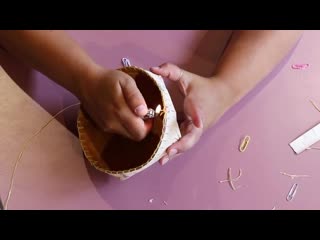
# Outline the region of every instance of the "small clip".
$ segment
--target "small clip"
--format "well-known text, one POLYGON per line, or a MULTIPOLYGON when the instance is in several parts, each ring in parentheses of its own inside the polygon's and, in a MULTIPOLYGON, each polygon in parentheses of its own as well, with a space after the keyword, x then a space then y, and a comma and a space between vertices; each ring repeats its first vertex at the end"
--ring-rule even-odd
POLYGON ((127 58, 122 58, 121 60, 122 64, 124 67, 128 67, 131 66, 130 60, 127 58))
POLYGON ((308 68, 309 66, 309 64, 294 64, 290 67, 293 69, 303 70, 308 68))
POLYGON ((298 185, 296 182, 295 185, 294 183, 290 190, 287 196, 286 200, 288 201, 292 201, 296 193, 298 185))
POLYGON ((240 152, 244 152, 246 149, 249 143, 251 138, 249 137, 251 136, 245 136, 245 137, 240 145, 240 149, 239 147, 240 152))

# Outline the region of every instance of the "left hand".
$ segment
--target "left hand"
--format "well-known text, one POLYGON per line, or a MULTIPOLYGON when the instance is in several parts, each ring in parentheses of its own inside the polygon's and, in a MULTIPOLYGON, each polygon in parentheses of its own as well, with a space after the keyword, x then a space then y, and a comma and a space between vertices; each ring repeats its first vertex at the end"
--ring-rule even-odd
POLYGON ((165 63, 157 67, 150 68, 152 72, 170 80, 175 82, 178 85, 181 92, 184 96, 184 101, 183 108, 185 116, 185 120, 181 123, 180 128, 182 138, 178 141, 170 146, 166 151, 166 155, 160 159, 160 164, 163 165, 173 158, 193 147, 197 143, 204 131, 213 125, 224 113, 230 105, 231 95, 229 89, 223 82, 216 78, 206 78, 186 71, 181 69, 177 66, 169 63, 165 63))

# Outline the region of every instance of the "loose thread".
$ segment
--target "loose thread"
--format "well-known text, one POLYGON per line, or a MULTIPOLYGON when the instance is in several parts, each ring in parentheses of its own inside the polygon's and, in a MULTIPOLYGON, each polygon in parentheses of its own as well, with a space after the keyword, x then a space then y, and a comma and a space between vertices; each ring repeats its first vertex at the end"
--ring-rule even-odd
POLYGON ((280 172, 280 174, 290 177, 291 179, 298 178, 303 178, 304 177, 308 178, 311 176, 307 175, 301 175, 289 174, 284 172, 280 172))
POLYGON ((11 197, 14 181, 15 174, 18 164, 22 157, 22 155, 23 153, 32 142, 33 138, 34 138, 41 133, 43 129, 44 129, 60 114, 72 107, 80 105, 82 103, 75 103, 77 104, 73 104, 61 110, 52 117, 51 118, 45 125, 40 128, 37 132, 24 142, 22 149, 15 163, 14 169, 11 177, 9 190, 4 205, 4 210, 7 210, 8 208, 8 204, 11 197))
POLYGON ((313 100, 309 100, 312 105, 313 105, 316 110, 320 112, 320 109, 313 100))
POLYGON ((228 179, 219 181, 219 183, 221 183, 228 182, 230 186, 234 191, 240 188, 242 186, 235 187, 233 182, 236 181, 238 181, 242 175, 242 169, 239 169, 239 173, 238 177, 234 178, 232 178, 231 169, 232 168, 228 168, 228 172, 227 173, 228 179))
MULTIPOLYGON (((316 110, 320 112, 320 109, 313 100, 309 99, 309 101, 313 106, 316 110)), ((312 150, 312 149, 316 150, 320 150, 320 148, 318 147, 307 147, 306 150, 312 150)))
POLYGON ((307 150, 312 150, 312 149, 316 150, 320 150, 320 147, 308 147, 307 150))

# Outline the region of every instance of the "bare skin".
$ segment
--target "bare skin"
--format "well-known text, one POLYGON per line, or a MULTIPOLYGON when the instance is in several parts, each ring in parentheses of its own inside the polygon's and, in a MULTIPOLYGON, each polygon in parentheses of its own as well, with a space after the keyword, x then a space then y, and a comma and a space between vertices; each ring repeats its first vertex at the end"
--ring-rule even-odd
POLYGON ((215 124, 225 112, 256 86, 256 84, 269 74, 274 68, 292 48, 297 41, 302 36, 302 31, 235 31, 213 76, 208 78, 196 75, 181 69, 179 67, 169 63, 163 64, 159 67, 150 68, 153 72, 176 82, 179 86, 181 91, 185 95, 184 104, 184 112, 186 116, 186 120, 181 124, 182 138, 167 149, 167 155, 160 160, 160 164, 165 164, 169 160, 193 147, 200 138, 203 132, 215 124))
POLYGON ((77 96, 86 110, 97 124, 105 131, 120 134, 134 140, 142 140, 147 134, 151 127, 150 121, 144 121, 140 118, 147 113, 147 107, 143 97, 136 85, 134 80, 128 75, 120 71, 104 68, 95 63, 85 51, 71 38, 63 31, 51 31, 47 30, 43 31, 24 31, 17 30, 13 31, 0 31, 0 45, 13 55, 29 64, 36 69, 77 96))
MULTIPOLYGON (((20 31, 0 31, 0 45, 13 55, 29 64, 36 69, 77 96, 93 119, 103 130, 119 134, 138 141, 143 139, 151 129, 151 123, 140 118, 147 113, 147 107, 144 99, 132 78, 126 74, 116 70, 103 68, 94 62, 82 48, 63 31, 20 31)), ((273 31, 253 30, 251 31, 234 31, 231 40, 228 45, 213 76, 206 78, 181 69, 177 66, 167 63, 151 68, 153 72, 176 82, 184 96, 184 112, 187 118, 181 125, 182 138, 167 149, 167 154, 159 162, 165 164, 169 160, 193 147, 198 141, 205 130, 214 125, 225 112, 257 85, 282 59, 290 50, 301 36, 303 31, 273 31)))

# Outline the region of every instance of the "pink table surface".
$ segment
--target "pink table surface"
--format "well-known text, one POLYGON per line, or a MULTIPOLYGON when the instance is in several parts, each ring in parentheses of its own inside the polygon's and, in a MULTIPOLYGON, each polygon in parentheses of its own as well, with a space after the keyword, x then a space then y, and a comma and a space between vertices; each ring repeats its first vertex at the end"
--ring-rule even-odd
MULTIPOLYGON (((57 172, 55 178, 38 173, 36 169, 27 168, 26 162, 21 168, 25 167, 29 174, 24 179, 24 184, 29 192, 20 186, 19 195, 12 203, 12 209, 273 209, 320 209, 320 189, 317 185, 320 181, 320 151, 310 150, 296 156, 288 144, 299 135, 320 121, 320 113, 315 110, 309 102, 310 97, 320 104, 319 90, 320 86, 319 76, 320 50, 317 45, 320 41, 320 31, 306 31, 303 37, 296 47, 267 79, 263 80, 251 93, 229 111, 213 128, 206 132, 198 144, 190 151, 163 167, 157 164, 126 181, 120 181, 97 171, 86 162, 82 156, 72 160, 65 159, 65 161, 81 161, 82 165, 74 170, 70 164, 60 176, 57 172), (233 175, 237 175, 240 167, 244 173, 237 183, 243 186, 234 192, 227 183, 217 183, 227 178, 227 168, 232 168, 233 175), (246 152, 242 153, 238 151, 239 140, 245 135, 251 135, 251 141, 246 152), (72 190, 68 192, 57 190, 64 188, 66 183, 62 179, 68 174, 76 177, 72 190), (286 196, 293 183, 299 183, 299 188, 293 201, 287 203, 286 196), (291 179, 279 173, 306 174, 312 178, 291 179), (305 70, 292 70, 291 65, 296 63, 309 63, 310 67, 305 70), (41 194, 46 185, 50 186, 48 195, 41 194), (31 196, 42 196, 37 200, 31 196), (81 186, 77 186, 77 182, 82 182, 81 186)), ((219 31, 68 31, 79 42, 98 63, 110 68, 120 67, 120 59, 127 56, 134 65, 147 68, 169 61, 183 66, 192 71, 206 76, 211 74, 225 42, 231 32, 219 31)), ((41 74, 13 61, 1 51, 0 64, 21 87, 27 93, 47 111, 52 114, 78 100, 71 94, 49 80, 41 74)), ((68 131, 75 133, 76 110, 64 114, 64 121, 60 122, 67 127, 68 131)), ((35 151, 30 161, 36 161, 38 155, 35 151)), ((41 168, 50 168, 42 163, 41 168)), ((42 151, 41 158, 46 155, 42 151)))

